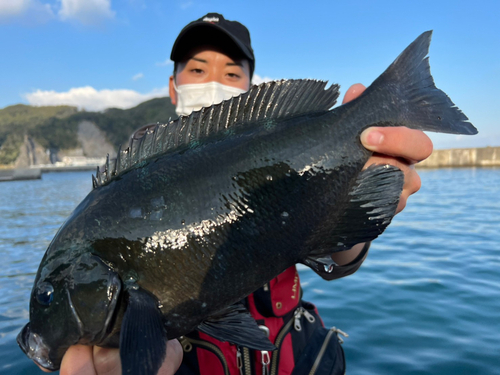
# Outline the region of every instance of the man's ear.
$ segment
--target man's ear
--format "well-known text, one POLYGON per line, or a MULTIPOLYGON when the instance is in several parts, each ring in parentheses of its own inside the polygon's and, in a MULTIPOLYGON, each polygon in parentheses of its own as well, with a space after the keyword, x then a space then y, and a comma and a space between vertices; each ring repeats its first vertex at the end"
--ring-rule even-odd
POLYGON ((177 94, 174 87, 174 77, 172 74, 169 79, 169 94, 173 105, 176 106, 177 102, 177 94))

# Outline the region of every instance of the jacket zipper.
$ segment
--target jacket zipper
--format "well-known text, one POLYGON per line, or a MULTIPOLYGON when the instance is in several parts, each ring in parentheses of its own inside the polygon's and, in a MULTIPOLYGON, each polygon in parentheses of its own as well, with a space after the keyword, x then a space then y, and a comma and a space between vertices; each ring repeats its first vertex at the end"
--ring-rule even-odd
POLYGON ((301 307, 300 307, 295 311, 294 316, 294 327, 296 331, 301 331, 302 327, 301 328, 300 320, 301 316, 305 316, 307 320, 311 323, 314 323, 316 319, 313 315, 308 312, 305 308, 301 307))
POLYGON ((314 375, 321 361, 325 351, 332 336, 334 332, 332 328, 328 333, 317 356, 309 374, 310 375, 314 375))
POLYGON ((275 345, 278 349, 273 352, 271 362, 271 374, 269 375, 276 375, 277 366, 278 360, 278 353, 280 349, 281 342, 289 331, 291 327, 294 322, 294 319, 290 319, 287 323, 280 331, 277 336, 275 341, 275 345))
POLYGON ((188 338, 184 336, 180 336, 179 340, 185 352, 190 352, 193 348, 193 344, 211 351, 218 357, 221 362, 223 366, 224 372, 225 375, 230 375, 228 365, 222 351, 215 345, 211 343, 205 341, 188 338))
MULTIPOLYGON (((270 356, 269 351, 260 351, 261 359, 262 371, 262 375, 270 375, 269 370, 270 372, 270 356)), ((270 331, 268 327, 263 324, 259 325, 259 329, 263 331, 268 339, 270 335, 270 331)))
POLYGON ((286 324, 280 331, 277 336, 274 344, 278 348, 272 353, 271 366, 271 370, 270 375, 277 375, 278 357, 278 352, 280 351, 280 347, 281 343, 293 324, 295 329, 299 332, 301 329, 300 318, 303 314, 307 319, 311 323, 315 321, 315 317, 302 307, 300 307, 295 310, 293 318, 289 320, 286 324))
POLYGON ((250 351, 248 348, 244 347, 240 348, 241 347, 237 347, 237 365, 240 371, 240 375, 250 375, 252 374, 251 369, 251 364, 250 351), (243 354, 242 352, 241 348, 242 350, 243 348, 243 354))
POLYGON ((310 375, 314 375, 320 363, 325 352, 332 335, 335 334, 340 343, 344 343, 343 342, 342 338, 339 337, 339 333, 345 337, 349 336, 344 332, 340 330, 335 327, 332 327, 329 331, 326 337, 318 354, 309 374, 310 375))

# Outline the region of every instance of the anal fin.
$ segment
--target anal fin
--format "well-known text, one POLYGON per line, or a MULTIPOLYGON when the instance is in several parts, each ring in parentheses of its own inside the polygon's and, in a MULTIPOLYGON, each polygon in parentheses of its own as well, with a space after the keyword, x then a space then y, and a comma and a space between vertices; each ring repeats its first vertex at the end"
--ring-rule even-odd
POLYGON ((240 346, 263 351, 271 351, 277 349, 269 340, 264 333, 258 326, 256 321, 242 304, 236 304, 227 308, 217 315, 209 318, 198 326, 198 330, 211 336, 221 341, 225 341, 236 344, 240 346))
POLYGON ((163 362, 166 354, 167 336, 162 313, 158 306, 158 302, 154 296, 142 289, 128 289, 128 305, 121 325, 120 344, 120 355, 122 366, 122 374, 145 375, 153 375, 157 373, 163 362))

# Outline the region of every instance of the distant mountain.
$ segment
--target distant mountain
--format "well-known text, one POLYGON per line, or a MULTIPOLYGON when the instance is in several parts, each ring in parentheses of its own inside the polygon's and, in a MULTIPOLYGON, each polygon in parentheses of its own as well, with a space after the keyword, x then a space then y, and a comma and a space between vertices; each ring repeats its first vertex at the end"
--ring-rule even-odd
MULTIPOLYGON (((24 151, 23 145, 32 149, 27 151, 33 153, 36 147, 38 155, 44 154, 39 150, 44 150, 53 162, 56 154, 62 150, 81 149, 82 156, 88 156, 82 146, 82 129, 87 129, 85 137, 87 144, 92 142, 88 140, 88 135, 105 139, 96 139, 96 141, 103 141, 111 147, 117 149, 119 145, 126 144, 131 134, 138 128, 144 125, 157 122, 164 123, 171 118, 176 118, 175 109, 168 97, 152 99, 130 109, 125 110, 114 108, 107 109, 103 112, 96 112, 78 111, 76 107, 64 106, 58 106, 36 107, 24 105, 16 105, 0 109, 0 165, 20 166, 18 159, 24 151), (89 124, 93 124, 99 131, 89 131, 89 124)), ((30 161, 23 160, 22 164, 34 164, 33 157, 30 161)))
POLYGON ((13 164, 19 155, 19 149, 23 143, 24 137, 38 127, 44 124, 44 122, 52 118, 62 119, 77 113, 77 108, 68 106, 35 107, 19 104, 0 109, 0 164, 13 164))

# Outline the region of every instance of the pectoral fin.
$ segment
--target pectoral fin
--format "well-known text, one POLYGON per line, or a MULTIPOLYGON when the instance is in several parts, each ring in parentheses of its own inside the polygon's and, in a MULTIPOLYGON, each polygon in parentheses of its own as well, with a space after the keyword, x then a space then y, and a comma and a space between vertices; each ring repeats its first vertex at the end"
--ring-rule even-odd
POLYGON ((210 317, 198 326, 198 330, 211 336, 221 341, 227 341, 247 348, 260 350, 271 351, 277 348, 271 343, 262 330, 260 330, 254 318, 252 318, 247 309, 241 304, 237 304, 231 306, 224 310, 218 315, 210 317))
POLYGON ((156 374, 164 361, 166 353, 167 335, 162 314, 159 308, 157 299, 149 293, 141 289, 130 289, 127 291, 128 297, 128 302, 126 311, 121 325, 120 344, 120 355, 122 366, 122 374, 145 375, 156 374))
MULTIPOLYGON (((328 256, 335 252, 350 249, 356 244, 372 241, 382 233, 390 223, 395 214, 404 183, 404 173, 396 167, 389 165, 374 165, 361 172, 349 193, 349 199, 344 206, 338 208, 342 213, 332 219, 337 223, 333 228, 328 217, 324 222, 311 236, 307 244, 309 258, 315 259, 328 256)), ((310 265, 305 259, 300 262, 310 265)))

